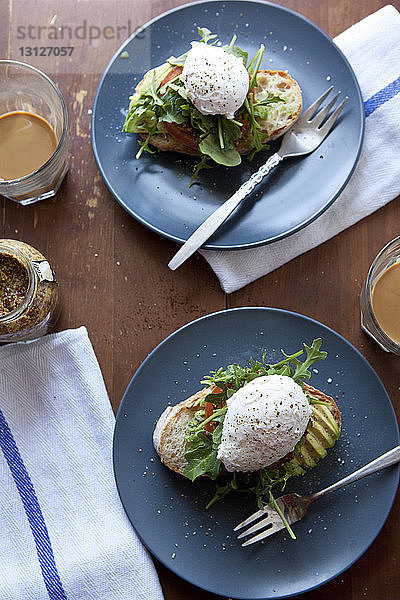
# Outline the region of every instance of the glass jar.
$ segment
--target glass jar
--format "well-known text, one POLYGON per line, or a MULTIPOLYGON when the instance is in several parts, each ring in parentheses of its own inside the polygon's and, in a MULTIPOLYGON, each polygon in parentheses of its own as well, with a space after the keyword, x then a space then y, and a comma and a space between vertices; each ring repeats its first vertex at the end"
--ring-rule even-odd
MULTIPOLYGON (((400 341, 391 338, 388 332, 390 329, 386 326, 383 330, 383 323, 377 316, 377 305, 374 309, 374 289, 381 277, 385 276, 390 268, 400 269, 400 236, 390 242, 380 251, 371 264, 366 280, 362 289, 360 298, 361 310, 361 325, 363 330, 374 339, 381 348, 386 351, 400 356, 400 341)), ((397 308, 397 315, 400 315, 400 289, 397 297, 399 301, 397 308)))
POLYGON ((59 315, 59 302, 58 285, 53 271, 48 261, 38 250, 23 242, 15 240, 4 239, 0 241, 0 343, 22 341, 37 338, 47 333, 54 327, 59 315))
POLYGON ((68 169, 69 160, 68 151, 68 116, 65 103, 60 92, 52 80, 39 70, 27 64, 12 60, 0 59, 0 115, 22 111, 39 117, 47 123, 53 131, 58 143, 53 153, 47 161, 33 172, 16 179, 6 180, 0 179, 0 195, 12 200, 22 205, 27 205, 54 196, 57 192, 68 169))

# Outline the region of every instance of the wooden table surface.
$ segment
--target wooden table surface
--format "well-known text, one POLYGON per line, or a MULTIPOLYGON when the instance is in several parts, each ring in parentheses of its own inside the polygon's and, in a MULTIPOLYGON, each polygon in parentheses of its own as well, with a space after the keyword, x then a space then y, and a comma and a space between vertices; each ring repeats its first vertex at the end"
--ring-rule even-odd
MULTIPOLYGON (((0 198, 1 214, 0 237, 24 240, 41 250, 51 261, 58 276, 63 302, 63 311, 58 329, 86 326, 98 357, 112 404, 115 410, 132 375, 151 350, 170 333, 197 317, 225 308, 247 306, 271 306, 292 310, 315 318, 342 334, 367 358, 383 381, 398 413, 400 409, 399 358, 384 353, 360 330, 359 293, 370 262, 382 246, 399 234, 400 204, 398 199, 334 238, 230 296, 223 293, 215 276, 205 261, 197 255, 175 273, 166 268, 168 260, 176 250, 176 245, 159 237, 135 221, 114 200, 103 183, 93 158, 90 140, 90 112, 99 78, 108 62, 127 34, 164 11, 184 3, 177 0, 95 0, 91 2, 68 0, 32 2, 28 0, 0 0, 0 56, 24 60, 41 68, 56 81, 69 107, 71 142, 71 169, 56 198, 26 208, 0 198), (84 21, 93 26, 126 26, 112 39, 74 40, 75 49, 71 58, 37 57, 21 58, 21 47, 43 45, 47 30, 38 28, 49 24, 80 26, 84 21)), ((397 600, 400 596, 400 506, 398 499, 382 532, 360 560, 349 570, 321 588, 303 596, 304 600, 335 600, 397 600)), ((284 0, 278 3, 304 14, 332 37, 385 4, 382 0, 284 0)), ((217 597, 187 584, 157 563, 166 600, 210 600, 217 597)), ((393 0, 393 4, 400 10, 400 0, 393 0)))

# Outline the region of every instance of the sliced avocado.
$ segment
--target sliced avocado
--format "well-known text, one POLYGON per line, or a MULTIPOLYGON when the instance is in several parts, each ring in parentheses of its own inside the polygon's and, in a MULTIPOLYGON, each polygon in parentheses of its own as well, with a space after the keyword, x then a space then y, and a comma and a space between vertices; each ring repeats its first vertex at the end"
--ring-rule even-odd
POLYGON ((302 445, 299 452, 298 459, 300 464, 305 466, 309 468, 313 467, 316 465, 316 461, 315 461, 313 456, 314 452, 313 452, 312 446, 310 450, 309 444, 307 444, 307 438, 304 443, 302 445))
POLYGON ((302 475, 306 472, 305 471, 300 465, 296 457, 289 462, 292 471, 292 475, 296 476, 301 475, 302 475))
POLYGON ((306 435, 306 441, 304 446, 309 448, 309 452, 314 456, 314 452, 318 457, 318 459, 325 457, 327 453, 325 447, 321 441, 310 431, 306 435))
POLYGON ((293 470, 293 474, 301 474, 303 467, 308 468, 314 467, 320 459, 325 457, 327 453, 326 448, 332 447, 338 438, 340 433, 340 429, 331 412, 328 406, 321 404, 316 404, 312 406, 312 415, 310 424, 307 432, 296 448, 295 453, 295 457, 289 462, 293 470))
POLYGON ((332 441, 332 446, 338 438, 340 433, 340 428, 337 423, 332 413, 326 405, 316 405, 312 406, 313 412, 312 420, 318 423, 325 428, 327 437, 332 441))
MULTIPOLYGON (((326 425, 325 427, 319 422, 314 420, 313 425, 313 434, 317 439, 320 444, 325 447, 327 447, 326 444, 331 445, 331 438, 333 438, 332 434, 327 430, 326 425)), ((334 440, 335 441, 336 437, 334 440)))

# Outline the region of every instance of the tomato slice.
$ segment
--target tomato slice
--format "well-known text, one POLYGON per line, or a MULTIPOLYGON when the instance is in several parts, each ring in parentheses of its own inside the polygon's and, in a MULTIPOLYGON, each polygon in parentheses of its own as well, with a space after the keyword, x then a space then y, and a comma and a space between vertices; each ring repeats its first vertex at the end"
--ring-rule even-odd
MULTIPOLYGON (((205 401, 205 417, 206 419, 212 416, 214 408, 214 405, 210 402, 205 401)), ((207 422, 204 427, 206 432, 211 434, 214 431, 216 424, 212 421, 207 422)))
POLYGON ((164 78, 160 86, 160 88, 166 84, 166 83, 182 73, 183 67, 181 66, 175 66, 171 68, 171 69, 164 78))
MULTIPOLYGON (((205 404, 205 419, 207 419, 212 416, 214 409, 214 405, 212 402, 206 401, 205 404)), ((211 421, 205 424, 205 431, 209 433, 213 432, 216 426, 216 422, 211 421)), ((211 391, 211 393, 218 393, 222 392, 222 389, 215 385, 214 385, 211 391)))
POLYGON ((168 133, 176 139, 187 148, 192 151, 196 154, 199 154, 198 143, 195 135, 191 127, 189 126, 163 122, 163 126, 168 133))
MULTIPOLYGON (((167 133, 173 137, 186 147, 187 149, 196 154, 199 154, 198 144, 197 139, 191 127, 184 124, 180 125, 172 123, 162 123, 167 133)), ((160 86, 161 89, 168 81, 173 79, 181 73, 184 68, 181 66, 173 66, 164 78, 160 86)), ((165 91, 161 93, 161 97, 165 91)))
POLYGON ((205 403, 205 417, 206 419, 210 417, 213 413, 213 409, 214 407, 212 403, 207 401, 205 403))
POLYGON ((211 393, 221 393, 222 391, 222 389, 216 385, 214 385, 212 390, 211 393))

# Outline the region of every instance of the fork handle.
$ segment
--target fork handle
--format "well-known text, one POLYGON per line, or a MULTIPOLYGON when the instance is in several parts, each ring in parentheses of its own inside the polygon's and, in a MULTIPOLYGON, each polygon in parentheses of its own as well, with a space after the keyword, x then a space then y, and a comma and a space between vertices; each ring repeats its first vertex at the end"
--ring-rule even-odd
POLYGON ((281 162, 283 158, 279 153, 275 153, 245 182, 241 185, 235 193, 227 200, 203 222, 188 239, 171 260, 168 265, 171 270, 175 270, 208 240, 211 236, 229 216, 245 197, 250 194, 253 190, 271 170, 281 162))
POLYGON ((231 198, 237 196, 240 200, 244 199, 247 195, 251 193, 257 184, 261 183, 262 179, 275 167, 283 160, 283 157, 277 152, 270 157, 257 171, 253 173, 247 181, 243 183, 231 198))
POLYGON ((320 498, 349 484, 358 481, 358 480, 385 468, 400 462, 400 446, 397 446, 348 476, 326 488, 309 496, 308 497, 309 504, 320 498))

